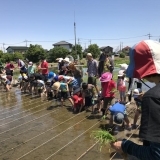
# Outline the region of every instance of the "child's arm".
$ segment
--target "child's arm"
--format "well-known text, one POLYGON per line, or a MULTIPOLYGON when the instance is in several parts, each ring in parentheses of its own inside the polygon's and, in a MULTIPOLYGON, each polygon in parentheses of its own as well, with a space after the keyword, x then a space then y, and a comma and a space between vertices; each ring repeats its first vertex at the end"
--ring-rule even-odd
POLYGON ((73 79, 72 76, 67 82, 68 85, 73 79))

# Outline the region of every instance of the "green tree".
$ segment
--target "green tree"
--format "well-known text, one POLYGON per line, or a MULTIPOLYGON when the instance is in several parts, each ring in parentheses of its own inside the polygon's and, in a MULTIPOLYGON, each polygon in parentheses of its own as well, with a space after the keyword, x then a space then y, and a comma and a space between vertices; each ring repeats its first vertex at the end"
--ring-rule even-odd
POLYGON ((57 58, 65 58, 69 53, 70 52, 66 49, 62 47, 56 47, 52 49, 51 49, 48 54, 48 59, 50 62, 54 62, 57 58))
POLYGON ((77 54, 75 51, 75 46, 72 47, 71 55, 72 55, 74 59, 77 59, 77 55, 79 55, 79 58, 82 59, 83 57, 82 46, 78 44, 77 43, 76 48, 77 54))
POLYGON ((15 61, 17 59, 22 59, 23 60, 24 59, 24 55, 23 54, 19 52, 15 52, 13 55, 13 60, 15 61))
POLYGON ((89 45, 87 50, 89 54, 90 52, 93 56, 93 58, 97 58, 100 54, 100 50, 97 44, 93 44, 89 45))
POLYGON ((2 62, 13 61, 14 61, 14 57, 12 53, 3 53, 2 60, 2 62))
POLYGON ((25 54, 25 58, 26 58, 30 61, 34 62, 34 63, 38 62, 41 58, 46 58, 47 56, 45 53, 44 49, 39 45, 34 45, 30 44, 30 46, 25 54))

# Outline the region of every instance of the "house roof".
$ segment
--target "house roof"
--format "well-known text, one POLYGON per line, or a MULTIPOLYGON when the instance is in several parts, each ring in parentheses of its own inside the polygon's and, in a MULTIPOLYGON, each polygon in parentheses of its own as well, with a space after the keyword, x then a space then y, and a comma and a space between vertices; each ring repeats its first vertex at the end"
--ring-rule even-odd
POLYGON ((73 45, 70 43, 65 41, 61 41, 59 42, 58 42, 54 44, 53 45, 53 46, 60 45, 73 45))
POLYGON ((9 47, 5 50, 8 50, 8 48, 14 49, 18 49, 27 50, 29 48, 25 46, 7 46, 9 47))
POLYGON ((103 49, 108 47, 113 48, 109 46, 102 46, 104 47, 100 47, 100 49, 103 49))
POLYGON ((126 49, 130 49, 132 47, 127 46, 125 47, 121 50, 126 49))

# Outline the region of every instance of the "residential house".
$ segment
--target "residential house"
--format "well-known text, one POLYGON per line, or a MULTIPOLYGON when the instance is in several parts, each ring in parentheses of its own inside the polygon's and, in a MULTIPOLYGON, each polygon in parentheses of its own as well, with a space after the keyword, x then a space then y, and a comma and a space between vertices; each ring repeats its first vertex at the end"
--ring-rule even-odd
POLYGON ((131 47, 127 46, 123 48, 122 51, 123 52, 124 52, 128 54, 130 50, 131 47))
POLYGON ((52 45, 55 47, 62 47, 68 49, 70 52, 71 50, 73 45, 70 43, 65 41, 62 41, 58 42, 52 45))
POLYGON ((103 52, 109 53, 113 53, 113 48, 109 46, 102 46, 104 47, 100 47, 100 50, 103 52))
POLYGON ((23 54, 28 50, 28 47, 24 46, 8 46, 7 50, 6 48, 7 52, 8 53, 12 53, 19 52, 23 54))

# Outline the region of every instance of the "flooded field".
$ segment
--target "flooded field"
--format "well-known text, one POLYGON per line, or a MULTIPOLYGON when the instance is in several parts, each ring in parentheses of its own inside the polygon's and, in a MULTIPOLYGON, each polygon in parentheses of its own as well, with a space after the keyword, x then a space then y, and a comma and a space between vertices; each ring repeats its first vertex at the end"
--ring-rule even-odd
MULTIPOLYGON (((18 88, 13 88, 11 92, 7 93, 2 90, 0 92, 0 159, 3 160, 71 160, 113 160, 118 160, 123 159, 120 155, 115 153, 112 149, 107 148, 102 148, 102 151, 100 153, 99 146, 90 136, 91 132, 100 128, 107 129, 108 118, 105 120, 100 120, 102 114, 91 114, 90 110, 89 112, 84 111, 78 114, 73 114, 70 107, 66 101, 66 106, 62 107, 57 105, 54 101, 45 101, 40 98, 34 97, 26 94, 22 94, 18 88)), ((138 138, 138 128, 134 130, 130 131, 125 130, 118 126, 118 135, 114 135, 119 139, 126 138, 134 140, 136 143, 140 144, 141 143, 138 138)), ((132 120, 134 115, 135 109, 134 103, 128 109, 127 108, 130 120, 132 120)), ((117 126, 113 128, 113 134, 116 127, 117 130, 117 126)), ((127 159, 134 160, 131 157, 127 159)))

